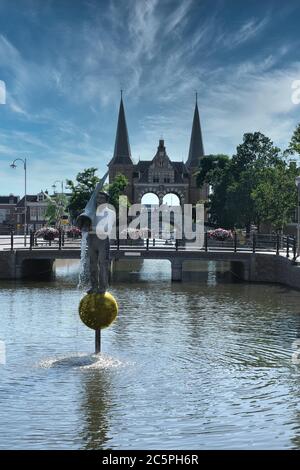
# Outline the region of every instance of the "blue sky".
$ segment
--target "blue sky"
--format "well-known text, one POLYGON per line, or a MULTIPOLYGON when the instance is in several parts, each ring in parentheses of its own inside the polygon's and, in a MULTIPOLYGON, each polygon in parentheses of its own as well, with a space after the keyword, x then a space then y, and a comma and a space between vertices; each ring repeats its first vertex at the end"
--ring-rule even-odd
POLYGON ((300 0, 284 2, 277 0, 209 0, 136 0, 0 0, 0 79, 6 83, 6 105, 0 105, 0 194, 23 194, 23 171, 8 168, 12 159, 21 156, 28 157, 29 194, 50 188, 55 180, 72 178, 84 168, 92 166, 99 168, 99 175, 104 172, 113 152, 120 93, 122 87, 133 159, 151 159, 155 153, 159 137, 164 136, 169 156, 175 160, 187 159, 196 89, 206 153, 234 153, 236 146, 241 142, 243 133, 259 130, 271 137, 278 146, 285 148, 300 117, 300 106, 291 103, 292 81, 300 79, 300 0))

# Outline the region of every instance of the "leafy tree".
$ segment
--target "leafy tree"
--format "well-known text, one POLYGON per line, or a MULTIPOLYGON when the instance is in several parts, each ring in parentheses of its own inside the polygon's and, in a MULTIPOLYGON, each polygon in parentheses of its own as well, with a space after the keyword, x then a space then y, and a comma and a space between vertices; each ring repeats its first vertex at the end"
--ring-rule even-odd
MULTIPOLYGON (((92 167, 84 170, 76 175, 76 181, 67 180, 67 188, 72 191, 68 206, 71 216, 73 220, 83 211, 93 192, 97 184, 100 180, 95 174, 97 169, 92 167)), ((108 192, 110 198, 110 202, 117 210, 119 206, 119 196, 122 195, 128 183, 127 178, 122 174, 115 175, 114 181, 110 184, 105 185, 103 189, 108 192)))
POLYGON ((105 191, 107 191, 109 195, 111 205, 112 204, 118 211, 119 205, 119 199, 124 193, 124 191, 128 184, 128 180, 124 174, 118 173, 114 178, 113 182, 105 186, 105 191))
POLYGON ((248 133, 244 134, 243 141, 237 148, 237 153, 232 158, 231 169, 234 182, 229 186, 228 191, 229 194, 227 208, 234 216, 237 226, 241 227, 245 226, 248 234, 252 223, 259 225, 260 222, 259 213, 257 213, 253 198, 253 192, 260 182, 261 174, 266 168, 271 168, 282 162, 280 155, 280 149, 274 146, 272 141, 266 136, 258 131, 254 133, 248 133))
POLYGON ((298 171, 295 165, 287 165, 284 161, 274 167, 264 169, 260 174, 259 182, 252 193, 252 198, 254 202, 255 209, 260 219, 272 225, 276 231, 281 231, 291 218, 291 216, 296 206, 297 196, 297 192, 295 184, 295 178, 297 175, 298 171))
POLYGON ((200 164, 199 170, 197 174, 197 182, 198 186, 202 186, 205 182, 213 186, 217 184, 222 176, 225 168, 227 167, 230 162, 229 156, 221 154, 211 155, 206 156, 201 159, 200 164))
POLYGON ((298 153, 300 156, 300 124, 298 124, 294 132, 290 142, 289 149, 291 152, 292 153, 298 153))
POLYGON ((274 146, 272 141, 265 135, 259 132, 247 133, 243 135, 243 143, 238 146, 236 155, 231 158, 234 165, 235 173, 237 174, 242 171, 248 169, 252 170, 253 169, 257 170, 268 166, 272 166, 277 163, 280 153, 280 149, 274 146))
POLYGON ((55 197, 51 197, 47 195, 47 205, 45 215, 45 217, 47 221, 50 225, 55 225, 57 228, 60 224, 61 219, 64 214, 65 214, 68 203, 68 200, 65 194, 56 194, 55 197))
POLYGON ((76 181, 68 180, 66 181, 68 190, 69 188, 72 193, 69 201, 68 208, 70 212, 71 218, 74 220, 84 209, 94 190, 96 186, 100 179, 95 175, 97 168, 92 167, 83 170, 83 171, 78 173, 76 177, 76 181))
POLYGON ((212 192, 209 198, 209 210, 212 223, 223 226, 224 228, 245 227, 249 234, 251 223, 259 225, 260 221, 268 221, 279 229, 288 221, 290 214, 296 203, 294 181, 296 169, 295 165, 288 168, 284 162, 279 148, 274 146, 272 141, 260 132, 244 134, 243 143, 237 147, 237 153, 230 159, 223 155, 219 155, 204 157, 201 162, 197 179, 199 185, 206 183, 211 184, 212 192))

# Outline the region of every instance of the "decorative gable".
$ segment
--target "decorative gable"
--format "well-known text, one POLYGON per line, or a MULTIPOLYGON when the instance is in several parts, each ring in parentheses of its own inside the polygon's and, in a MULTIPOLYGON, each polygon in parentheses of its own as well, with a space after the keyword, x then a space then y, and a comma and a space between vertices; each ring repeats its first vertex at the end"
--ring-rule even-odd
POLYGON ((154 183, 167 184, 174 183, 175 177, 175 171, 173 166, 166 152, 164 144, 164 140, 160 139, 159 144, 156 155, 154 157, 149 167, 148 174, 148 183, 154 183))

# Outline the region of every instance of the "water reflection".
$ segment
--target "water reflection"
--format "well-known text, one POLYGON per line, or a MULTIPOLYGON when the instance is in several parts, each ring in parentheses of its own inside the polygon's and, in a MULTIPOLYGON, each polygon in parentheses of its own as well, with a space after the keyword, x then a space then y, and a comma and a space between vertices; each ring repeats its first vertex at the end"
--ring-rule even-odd
POLYGON ((90 354, 93 349, 93 332, 82 325, 78 319, 77 306, 82 293, 77 288, 78 263, 57 265, 55 281, 37 283, 29 281, 18 283, 1 282, 0 339, 7 342, 7 363, 5 367, 0 366, 0 448, 82 448, 86 449, 173 448, 205 449, 210 448, 300 448, 299 393, 299 366, 292 364, 292 342, 300 336, 300 293, 281 286, 222 282, 215 265, 210 265, 208 275, 200 282, 170 283, 170 263, 153 262, 134 267, 133 278, 129 276, 127 282, 115 280, 111 288, 120 305, 119 319, 102 334, 104 355, 99 358, 90 354))
POLYGON ((83 444, 83 448, 88 450, 93 449, 104 449, 109 439, 109 417, 110 413, 112 388, 108 370, 94 370, 93 372, 85 373, 82 377, 82 395, 80 407, 82 418, 82 429, 80 435, 83 444))

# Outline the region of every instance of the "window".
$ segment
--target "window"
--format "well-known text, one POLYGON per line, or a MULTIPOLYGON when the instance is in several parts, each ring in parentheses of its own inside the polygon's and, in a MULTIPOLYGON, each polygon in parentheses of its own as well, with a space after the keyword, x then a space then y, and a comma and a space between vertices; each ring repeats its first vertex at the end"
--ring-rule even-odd
POLYGON ((159 183, 159 176, 155 175, 153 177, 153 183, 159 183))
POLYGON ((43 220, 45 216, 45 211, 47 210, 43 207, 38 207, 38 220, 43 220))
POLYGON ((164 177, 164 183, 170 183, 170 177, 164 177))
POLYGON ((37 207, 30 207, 30 220, 34 221, 37 220, 38 220, 38 212, 37 207))
POLYGON ((34 207, 30 207, 30 219, 31 221, 44 220, 45 214, 45 210, 47 210, 43 207, 40 207, 36 206, 34 207))
POLYGON ((0 209, 0 223, 3 223, 6 219, 7 214, 7 210, 5 209, 0 209))

